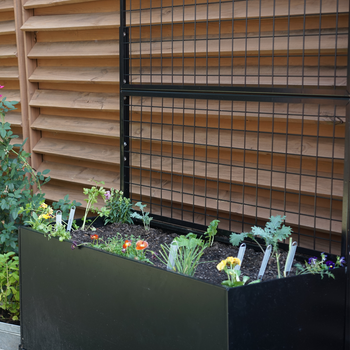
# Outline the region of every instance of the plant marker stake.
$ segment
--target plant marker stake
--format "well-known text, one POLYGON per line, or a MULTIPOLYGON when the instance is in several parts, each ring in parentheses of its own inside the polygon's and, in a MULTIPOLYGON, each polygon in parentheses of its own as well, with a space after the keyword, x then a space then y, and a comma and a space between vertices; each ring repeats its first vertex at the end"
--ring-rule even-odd
POLYGON ((241 265, 236 265, 234 269, 236 270, 240 270, 242 263, 246 249, 246 244, 244 243, 243 242, 240 246, 237 258, 240 260, 241 264, 241 265))
POLYGON ((69 231, 70 233, 71 229, 73 220, 76 208, 74 205, 70 210, 69 218, 67 226, 67 231, 69 231))
POLYGON ((56 210, 56 225, 61 225, 62 223, 62 213, 59 209, 57 212, 56 210))
POLYGON ((178 246, 177 242, 175 241, 174 240, 171 244, 169 254, 167 268, 167 270, 169 270, 173 271, 174 269, 175 262, 177 254, 178 246))
POLYGON ((288 275, 290 274, 291 269, 294 258, 296 252, 297 246, 297 241, 293 242, 289 251, 289 253, 287 257, 286 266, 285 270, 288 275))
POLYGON ((265 272, 268 261, 269 260, 272 248, 272 246, 270 245, 268 245, 265 251, 264 257, 259 271, 258 278, 260 280, 262 280, 263 276, 265 272))

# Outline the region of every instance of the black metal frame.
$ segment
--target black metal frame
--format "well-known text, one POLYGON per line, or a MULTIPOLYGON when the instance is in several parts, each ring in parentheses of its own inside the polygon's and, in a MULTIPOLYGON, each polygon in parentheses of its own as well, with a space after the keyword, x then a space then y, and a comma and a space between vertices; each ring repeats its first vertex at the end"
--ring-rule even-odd
MULTIPOLYGON (((350 124, 350 68, 347 71, 347 89, 339 89, 276 88, 249 87, 194 85, 142 84, 129 84, 129 69, 127 65, 129 61, 128 34, 128 28, 126 24, 126 0, 120 0, 120 125, 121 129, 120 138, 121 160, 120 164, 121 180, 121 187, 125 193, 129 195, 128 181, 129 175, 129 160, 125 155, 129 150, 128 124, 129 120, 129 97, 137 96, 206 99, 272 102, 318 102, 325 100, 338 103, 346 107, 346 124, 344 170, 343 207, 342 212, 342 234, 341 253, 349 262, 350 246, 350 124)), ((348 270, 346 319, 345 346, 350 347, 350 268, 348 270)), ((164 225, 171 227, 180 224, 179 220, 167 219, 164 225)), ((196 229, 204 229, 200 226, 192 223, 183 223, 187 226, 196 229)), ((348 47, 350 49, 350 26, 349 24, 348 47)), ((350 67, 350 55, 348 53, 348 67, 350 67)), ((156 218, 161 220, 161 216, 156 218)))

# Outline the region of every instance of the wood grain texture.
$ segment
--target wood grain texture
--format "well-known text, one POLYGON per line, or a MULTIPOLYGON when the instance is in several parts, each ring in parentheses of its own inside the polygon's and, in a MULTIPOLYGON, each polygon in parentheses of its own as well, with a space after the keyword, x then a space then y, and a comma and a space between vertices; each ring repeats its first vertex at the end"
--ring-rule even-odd
POLYGON ((104 188, 110 188, 119 189, 120 183, 120 179, 119 172, 115 171, 110 171, 80 166, 70 165, 59 163, 52 162, 48 161, 44 161, 41 165, 38 171, 42 171, 46 169, 50 169, 50 173, 46 175, 49 176, 53 179, 83 185, 85 186, 90 185, 90 186, 96 184, 92 181, 104 181, 105 183, 104 188))
POLYGON ((0 59, 7 58, 16 58, 17 53, 17 49, 16 45, 0 45, 0 59))
POLYGON ((71 31, 76 30, 101 29, 110 28, 118 28, 120 16, 118 12, 112 12, 108 13, 100 13, 82 14, 62 15, 40 16, 34 16, 28 19, 20 29, 24 31, 56 31, 67 30, 71 31))
POLYGON ((11 34, 15 34, 15 22, 13 21, 6 21, 4 22, 0 22, 0 36, 5 35, 11 34))
POLYGON ((0 66, 0 79, 3 80, 18 80, 19 76, 18 69, 18 67, 12 67, 0 66))
POLYGON ((29 104, 32 107, 46 107, 67 108, 91 110, 119 111, 119 97, 117 94, 95 93, 71 92, 48 90, 37 90, 34 94, 29 104))
MULTIPOLYGON (((4 88, 5 89, 1 89, 1 94, 9 101, 18 101, 20 104, 21 99, 20 98, 20 91, 18 90, 11 90, 4 88)), ((16 107, 18 106, 17 104, 16 107)))
MULTIPOLYGON (((31 126, 34 130, 43 130, 56 132, 77 134, 89 136, 99 136, 107 138, 119 138, 119 123, 115 121, 96 119, 63 117, 61 116, 40 115, 31 126)), ((118 142, 116 139, 116 145, 118 142)))
POLYGON ((116 67, 38 67, 29 78, 29 81, 36 82, 47 82, 71 84, 75 83, 90 84, 115 84, 119 83, 119 69, 116 67))
POLYGON ((12 10, 13 12, 14 6, 13 0, 0 0, 0 12, 7 12, 12 10))
POLYGON ((41 138, 32 151, 38 154, 47 154, 58 155, 68 157, 74 159, 83 159, 88 160, 94 162, 101 162, 110 164, 114 165, 119 164, 119 149, 116 145, 116 147, 104 145, 92 144, 87 142, 83 142, 71 141, 55 139, 41 138))
POLYGON ((29 59, 49 58, 47 59, 64 58, 108 58, 112 57, 117 58, 119 55, 119 48, 118 41, 113 40, 109 41, 90 42, 89 41, 83 42, 69 42, 47 43, 36 43, 28 55, 29 59))
POLYGON ((22 6, 26 9, 31 9, 45 7, 59 6, 68 4, 72 4, 86 2, 97 1, 99 0, 29 0, 22 6))
POLYGON ((10 112, 5 115, 5 122, 7 122, 11 124, 11 126, 18 126, 18 127, 22 126, 22 122, 21 115, 20 113, 10 112))

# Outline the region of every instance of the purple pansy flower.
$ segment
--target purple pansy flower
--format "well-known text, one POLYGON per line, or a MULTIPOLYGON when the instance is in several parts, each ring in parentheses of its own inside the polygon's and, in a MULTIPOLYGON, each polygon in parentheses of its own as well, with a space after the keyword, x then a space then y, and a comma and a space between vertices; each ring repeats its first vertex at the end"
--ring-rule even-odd
POLYGON ((329 270, 331 270, 335 268, 335 263, 332 261, 329 260, 325 262, 325 265, 328 266, 329 270))
POLYGON ((308 260, 308 264, 311 265, 315 265, 317 261, 317 257, 310 257, 308 260))
POLYGON ((340 266, 344 266, 345 263, 346 265, 346 262, 345 257, 340 257, 339 261, 340 265, 340 266))

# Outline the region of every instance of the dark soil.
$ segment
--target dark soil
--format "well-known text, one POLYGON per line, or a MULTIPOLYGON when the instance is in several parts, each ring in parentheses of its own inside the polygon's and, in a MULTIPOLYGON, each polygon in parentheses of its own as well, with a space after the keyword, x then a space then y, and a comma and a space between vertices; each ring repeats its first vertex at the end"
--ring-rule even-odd
MULTIPOLYGON (((146 252, 146 257, 150 259, 156 266, 164 269, 167 267, 159 261, 152 253, 152 251, 157 253, 161 249, 160 245, 165 243, 170 244, 174 238, 178 236, 176 233, 166 232, 152 227, 149 231, 145 231, 144 226, 123 224, 113 224, 98 228, 94 231, 76 231, 72 233, 72 240, 79 244, 91 242, 90 234, 98 234, 100 239, 106 241, 115 235, 119 232, 127 240, 132 235, 148 242, 149 246, 146 252)), ((230 256, 236 257, 238 253, 238 248, 234 247, 230 244, 214 242, 213 246, 206 248, 200 262, 208 262, 199 265, 195 273, 195 277, 211 283, 220 285, 222 281, 226 279, 225 271, 219 272, 216 267, 219 262, 230 256)), ((258 274, 263 257, 262 253, 253 249, 247 249, 241 267, 242 275, 250 277, 248 283, 257 279, 258 274)), ((264 280, 270 280, 278 277, 276 261, 275 257, 271 256, 264 276, 264 280)), ((282 274, 284 268, 287 252, 281 250, 280 264, 282 274)), ((290 275, 295 275, 295 268, 293 268, 290 275)))

